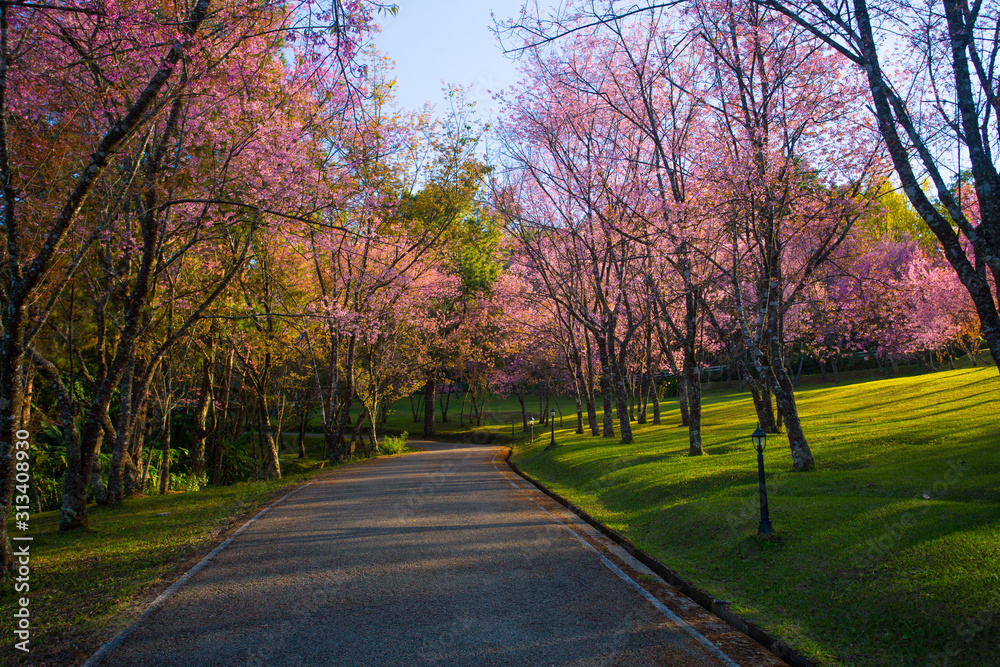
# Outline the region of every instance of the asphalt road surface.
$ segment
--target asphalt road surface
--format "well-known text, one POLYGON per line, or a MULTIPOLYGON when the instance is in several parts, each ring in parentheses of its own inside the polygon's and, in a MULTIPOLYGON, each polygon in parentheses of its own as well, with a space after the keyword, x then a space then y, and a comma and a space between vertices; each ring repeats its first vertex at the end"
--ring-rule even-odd
POLYGON ((412 442, 427 451, 337 469, 279 504, 251 525, 110 653, 102 665, 239 665, 254 666, 311 665, 388 666, 433 665, 730 666, 783 665, 776 658, 672 590, 590 528, 512 473, 501 461, 497 448, 412 442))

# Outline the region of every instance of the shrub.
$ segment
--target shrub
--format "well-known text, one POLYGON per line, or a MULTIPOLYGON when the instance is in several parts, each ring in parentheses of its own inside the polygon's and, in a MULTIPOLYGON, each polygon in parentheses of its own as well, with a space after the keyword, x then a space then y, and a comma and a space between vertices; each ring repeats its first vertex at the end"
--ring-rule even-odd
POLYGON ((398 436, 385 436, 384 440, 379 446, 380 453, 384 455, 391 455, 403 453, 406 449, 406 443, 408 436, 408 432, 404 431, 398 436))

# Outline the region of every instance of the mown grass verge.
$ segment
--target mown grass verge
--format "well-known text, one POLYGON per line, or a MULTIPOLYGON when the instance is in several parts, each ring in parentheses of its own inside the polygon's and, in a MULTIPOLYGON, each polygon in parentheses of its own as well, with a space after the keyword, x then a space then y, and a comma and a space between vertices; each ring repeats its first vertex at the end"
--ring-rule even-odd
POLYGON ((33 515, 30 522, 31 548, 30 598, 31 632, 30 653, 24 654, 15 649, 11 621, 18 599, 26 594, 15 592, 11 581, 5 581, 0 596, 0 618, 6 619, 0 651, 0 664, 75 665, 82 663, 101 644, 129 624, 157 594, 262 507, 329 468, 322 469, 323 461, 282 456, 283 479, 206 488, 196 492, 174 493, 131 499, 118 508, 89 507, 89 529, 59 533, 57 511, 33 515))
POLYGON ((764 627, 820 665, 899 666, 996 664, 1000 633, 1000 381, 994 366, 799 391, 797 396, 805 428, 818 464, 815 472, 794 474, 785 437, 771 435, 765 455, 771 516, 780 538, 776 543, 756 539, 758 508, 756 461, 748 436, 756 425, 750 396, 733 392, 709 393, 704 405, 704 457, 688 457, 687 428, 680 428, 676 403, 664 404, 663 426, 635 425, 634 444, 575 434, 569 424, 555 432, 559 447, 547 452, 548 433, 529 444, 515 444, 514 460, 521 468, 625 536, 692 583, 720 599, 731 600, 733 611, 764 627))

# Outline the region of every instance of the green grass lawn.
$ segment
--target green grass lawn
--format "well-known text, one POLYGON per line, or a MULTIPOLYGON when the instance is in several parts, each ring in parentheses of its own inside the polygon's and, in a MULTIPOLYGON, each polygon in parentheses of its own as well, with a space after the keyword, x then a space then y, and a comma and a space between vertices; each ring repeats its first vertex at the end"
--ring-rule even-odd
POLYGON ((809 386, 797 392, 798 404, 816 461, 815 472, 794 474, 785 436, 770 435, 765 455, 771 518, 781 539, 773 543, 757 539, 758 504, 756 457, 748 437, 756 425, 752 402, 748 394, 720 391, 706 394, 703 414, 705 457, 687 457, 687 429, 679 425, 676 402, 664 402, 663 426, 634 425, 634 444, 574 434, 569 421, 555 433, 560 447, 545 453, 548 437, 514 447, 517 465, 621 533, 696 585, 722 599, 731 600, 734 611, 759 623, 821 665, 996 665, 1000 634, 1000 384, 995 366, 835 386, 809 386))

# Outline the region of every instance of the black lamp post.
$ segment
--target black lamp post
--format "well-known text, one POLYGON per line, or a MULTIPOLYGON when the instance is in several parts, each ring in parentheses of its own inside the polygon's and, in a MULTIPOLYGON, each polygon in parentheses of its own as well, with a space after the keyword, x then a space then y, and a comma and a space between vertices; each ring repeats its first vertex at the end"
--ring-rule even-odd
POLYGON ((534 438, 533 437, 533 430, 534 424, 535 422, 534 417, 531 417, 529 421, 530 426, 531 430, 531 442, 533 443, 534 438))
POLYGON ((550 412, 551 434, 551 441, 547 448, 547 449, 551 449, 556 447, 556 441, 554 435, 554 421, 556 413, 554 409, 550 412))
POLYGON ((759 524, 758 535, 767 536, 773 534, 773 527, 769 518, 768 505, 765 480, 763 452, 766 446, 766 433, 758 426, 751 436, 754 448, 757 452, 759 484, 760 506, 760 514, 761 516, 759 524))

